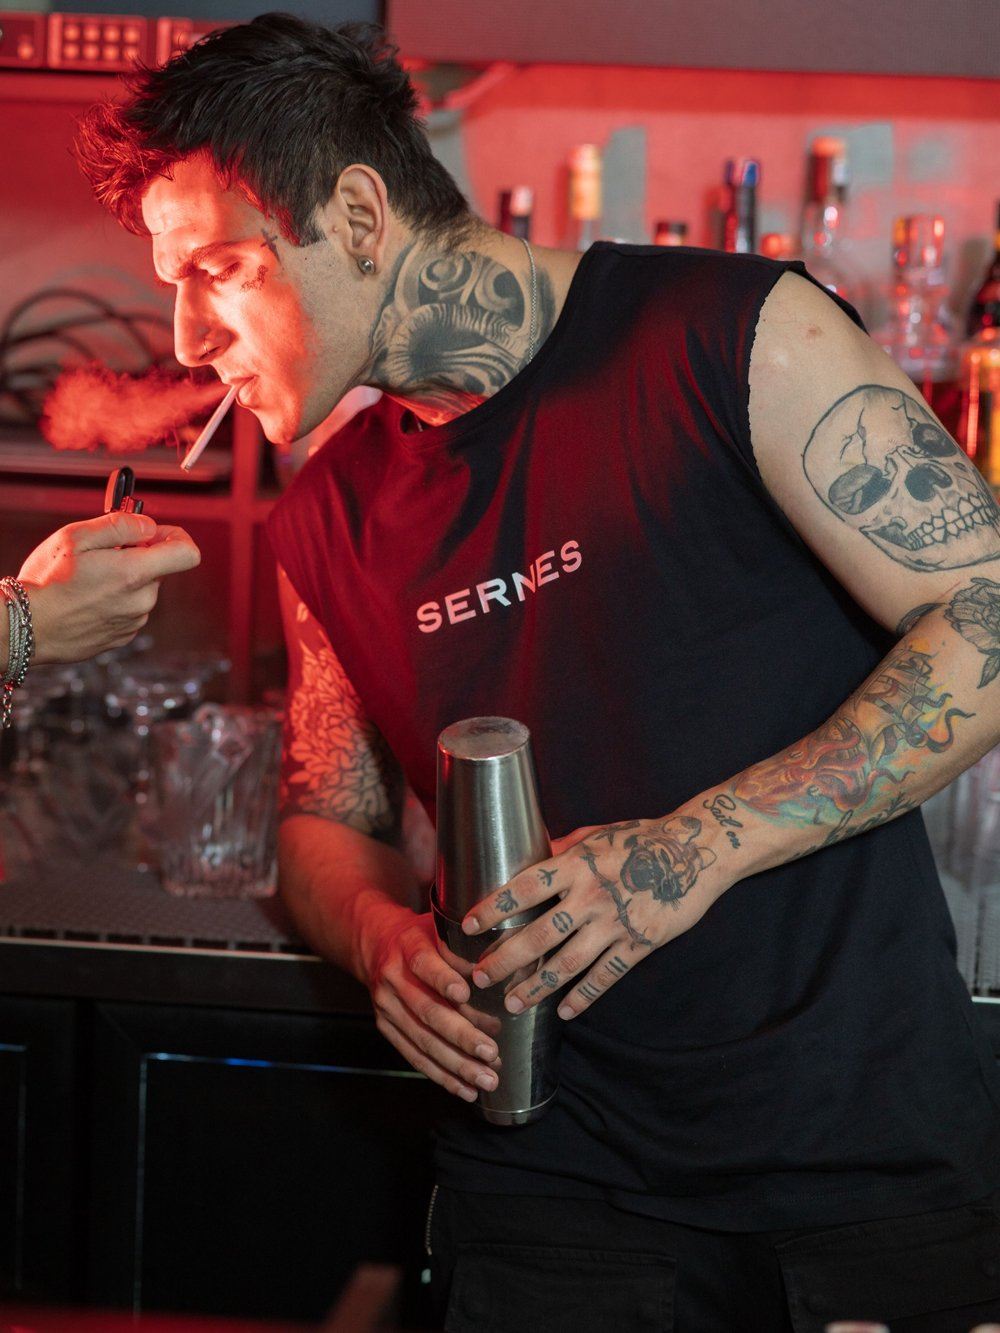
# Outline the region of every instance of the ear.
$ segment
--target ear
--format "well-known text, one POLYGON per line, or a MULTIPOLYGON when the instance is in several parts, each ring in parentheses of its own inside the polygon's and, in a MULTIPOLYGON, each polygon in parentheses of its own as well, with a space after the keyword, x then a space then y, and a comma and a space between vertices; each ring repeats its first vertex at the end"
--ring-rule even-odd
POLYGON ((346 252, 353 261, 367 257, 374 261, 377 271, 381 271, 392 218, 384 182, 378 172, 363 164, 354 164, 344 169, 338 179, 328 204, 324 210, 323 226, 328 233, 335 231, 346 252))

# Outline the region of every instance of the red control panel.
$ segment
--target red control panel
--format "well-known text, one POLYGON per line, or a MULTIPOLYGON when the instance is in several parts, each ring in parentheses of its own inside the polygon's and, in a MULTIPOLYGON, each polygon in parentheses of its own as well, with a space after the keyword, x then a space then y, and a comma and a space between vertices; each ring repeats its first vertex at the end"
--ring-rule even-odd
POLYGON ((47 64, 49 68, 64 70, 91 70, 103 72, 122 72, 130 69, 137 60, 148 60, 150 53, 149 21, 135 16, 54 14, 48 17, 47 64))
POLYGON ((230 24, 182 17, 141 18, 133 15, 56 13, 42 14, 0 10, 0 67, 108 73, 128 72, 137 61, 151 65, 164 63, 210 32, 230 24))

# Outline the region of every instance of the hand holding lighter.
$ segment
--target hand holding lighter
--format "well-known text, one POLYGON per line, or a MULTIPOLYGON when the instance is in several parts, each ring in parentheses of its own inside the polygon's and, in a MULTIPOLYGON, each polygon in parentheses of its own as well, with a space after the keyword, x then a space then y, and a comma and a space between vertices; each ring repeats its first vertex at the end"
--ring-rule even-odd
POLYGON ((556 1093, 558 1051, 562 1025, 556 1013, 558 998, 555 993, 517 1016, 504 1009, 505 993, 535 971, 532 966, 493 986, 479 990, 470 981, 474 963, 549 908, 549 902, 522 911, 477 936, 466 936, 460 922, 469 908, 523 870, 551 856, 551 846, 541 816, 528 728, 510 718, 482 717, 460 721, 442 731, 438 741, 437 796, 437 874, 430 901, 443 957, 470 982, 471 997, 460 1012, 497 1042, 500 1059, 498 1088, 480 1094, 477 1107, 488 1123, 517 1126, 538 1119, 556 1093))

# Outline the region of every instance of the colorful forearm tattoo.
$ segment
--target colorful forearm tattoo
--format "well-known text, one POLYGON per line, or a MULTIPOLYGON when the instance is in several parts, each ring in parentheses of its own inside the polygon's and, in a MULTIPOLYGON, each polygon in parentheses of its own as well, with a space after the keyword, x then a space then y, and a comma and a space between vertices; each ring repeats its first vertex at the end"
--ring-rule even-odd
POLYGON ((943 608, 947 623, 988 657, 978 687, 982 688, 996 677, 1000 655, 1000 585, 981 577, 955 593, 948 604, 929 603, 913 609, 900 623, 904 636, 874 672, 831 719, 801 741, 739 775, 725 791, 738 805, 779 824, 826 830, 817 846, 826 845, 884 822, 914 807, 928 793, 914 782, 927 758, 951 749, 962 726, 975 717, 975 711, 959 705, 922 637, 909 634, 920 617, 943 608))

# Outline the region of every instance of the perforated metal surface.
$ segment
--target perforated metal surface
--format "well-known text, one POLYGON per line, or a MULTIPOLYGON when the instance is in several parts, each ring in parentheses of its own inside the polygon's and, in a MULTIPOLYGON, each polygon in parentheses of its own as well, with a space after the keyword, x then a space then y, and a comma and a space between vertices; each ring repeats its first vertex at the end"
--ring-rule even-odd
POLYGON ((82 866, 77 863, 47 864, 33 881, 25 877, 0 884, 0 938, 45 939, 85 942, 266 952, 312 956, 277 898, 250 901, 175 897, 164 892, 154 874, 141 873, 113 859, 82 866))

